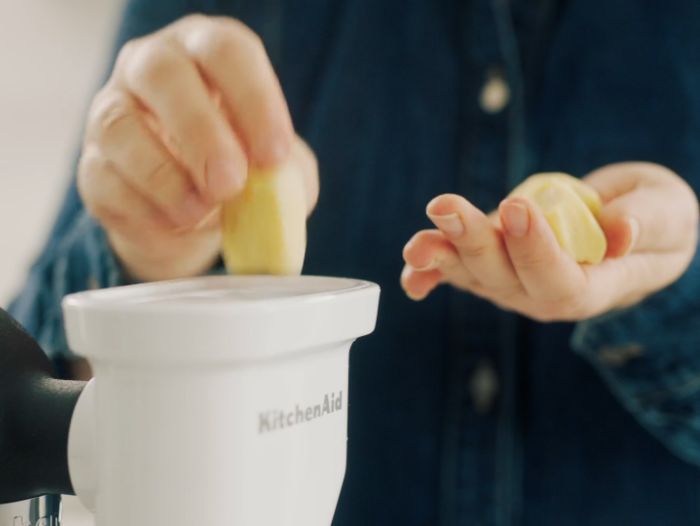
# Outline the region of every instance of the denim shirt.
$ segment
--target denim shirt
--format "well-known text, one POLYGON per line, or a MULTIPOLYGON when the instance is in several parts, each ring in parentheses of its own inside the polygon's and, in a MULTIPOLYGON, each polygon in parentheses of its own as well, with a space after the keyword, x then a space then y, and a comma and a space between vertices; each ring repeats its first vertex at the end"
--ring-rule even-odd
MULTIPOLYGON (((132 0, 126 10, 118 45, 194 11, 240 17, 262 35, 282 82, 297 129, 318 153, 321 172, 321 200, 310 221, 306 273, 357 277, 379 282, 383 294, 376 334, 358 341, 351 355, 348 469, 334 524, 338 526, 381 525, 423 526, 502 525, 687 525, 700 523, 700 269, 699 256, 679 281, 634 307, 575 324, 539 324, 502 311, 469 294, 444 287, 422 303, 409 301, 399 287, 402 245, 415 231, 429 226, 423 208, 436 193, 457 192, 490 211, 516 182, 536 171, 566 171, 579 176, 613 161, 645 160, 667 165, 700 190, 700 3, 627 0, 381 0, 211 0, 132 0), (510 92, 506 108, 480 103, 483 90, 495 81, 510 92)), ((55 357, 68 355, 61 323, 60 300, 67 292, 123 284, 123 276, 99 226, 86 215, 73 184, 47 244, 11 310, 55 357)))

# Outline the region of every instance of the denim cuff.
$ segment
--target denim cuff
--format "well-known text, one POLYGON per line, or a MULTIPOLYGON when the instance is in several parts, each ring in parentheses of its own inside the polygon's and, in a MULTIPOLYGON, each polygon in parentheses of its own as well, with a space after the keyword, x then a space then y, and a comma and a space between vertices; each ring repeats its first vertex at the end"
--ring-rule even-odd
POLYGON ((572 348, 592 364, 624 406, 647 428, 680 456, 700 464, 700 256, 697 252, 688 270, 676 283, 648 298, 637 306, 610 313, 578 324, 572 336, 572 348))
MULTIPOLYGON (((46 303, 48 320, 43 324, 37 339, 49 356, 69 359, 74 356, 68 347, 65 335, 61 305, 62 299, 68 294, 80 291, 126 285, 138 283, 125 272, 109 243, 105 231, 96 221, 83 211, 79 217, 70 233, 57 248, 57 252, 51 269, 52 275, 50 281, 50 297, 46 303)), ((210 274, 223 274, 227 272, 220 258, 211 270, 210 274)))
POLYGON ((700 251, 696 253, 689 267, 680 279, 670 286, 654 294, 638 305, 578 323, 572 338, 572 346, 575 351, 584 356, 599 369, 607 371, 621 382, 635 382, 635 390, 654 392, 679 389, 684 384, 694 382, 700 370, 700 251))
POLYGON ((47 284, 49 297, 47 303, 46 321, 37 337, 40 344, 49 356, 68 358, 73 356, 66 342, 61 305, 62 299, 68 294, 85 290, 104 288, 132 283, 126 275, 112 250, 102 227, 91 217, 83 211, 79 216, 70 232, 56 249, 56 255, 49 271, 52 275, 47 284))

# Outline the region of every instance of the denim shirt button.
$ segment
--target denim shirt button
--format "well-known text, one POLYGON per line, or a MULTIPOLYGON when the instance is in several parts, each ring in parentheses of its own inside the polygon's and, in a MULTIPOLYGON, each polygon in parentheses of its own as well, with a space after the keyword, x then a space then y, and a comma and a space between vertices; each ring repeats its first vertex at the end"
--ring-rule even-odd
POLYGON ((482 88, 479 98, 479 105, 484 112, 490 114, 497 114, 504 110, 510 101, 510 89, 508 84, 504 78, 501 71, 497 69, 492 69, 487 74, 487 78, 482 88))
POLYGON ((487 361, 482 361, 477 366, 471 376, 468 387, 471 396, 473 401, 475 411, 480 414, 486 414, 491 411, 497 398, 499 391, 499 380, 495 370, 491 363, 487 361))

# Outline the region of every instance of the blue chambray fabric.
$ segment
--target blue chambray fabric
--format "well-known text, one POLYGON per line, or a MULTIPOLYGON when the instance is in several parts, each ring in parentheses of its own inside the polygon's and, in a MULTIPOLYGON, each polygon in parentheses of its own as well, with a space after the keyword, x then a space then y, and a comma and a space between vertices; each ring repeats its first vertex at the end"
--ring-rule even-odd
MULTIPOLYGON (((559 170, 581 175, 612 161, 644 160, 662 163, 680 174, 698 191, 700 180, 700 3, 626 0, 382 0, 237 0, 201 1, 131 0, 126 8, 117 45, 192 12, 237 16, 262 35, 281 80, 298 130, 318 153, 322 181, 319 205, 310 221, 306 273, 349 276, 374 280, 384 288, 376 333, 356 343, 351 358, 348 470, 334 525, 428 525, 690 525, 700 521, 700 256, 680 281, 637 306, 577 324, 537 324, 502 311, 468 294, 443 288, 420 304, 406 299, 398 284, 403 243, 418 229, 430 227, 423 214, 426 203, 439 192, 459 192, 484 209, 492 209, 515 183, 534 171, 559 170), (506 110, 493 114, 482 111, 478 100, 484 84, 493 74, 505 77, 512 95, 506 110), (493 396, 490 404, 481 402, 478 387, 486 382, 493 396)), ((63 295, 92 285, 113 286, 124 279, 99 226, 87 217, 72 185, 48 243, 11 310, 55 357, 69 355, 61 327, 60 302, 63 295)))

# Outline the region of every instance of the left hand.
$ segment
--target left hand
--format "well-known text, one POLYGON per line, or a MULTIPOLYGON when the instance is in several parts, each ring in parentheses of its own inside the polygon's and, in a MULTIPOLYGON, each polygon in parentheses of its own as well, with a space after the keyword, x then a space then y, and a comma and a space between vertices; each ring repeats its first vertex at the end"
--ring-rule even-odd
POLYGON ((598 191, 604 203, 599 220, 608 241, 606 259, 598 265, 580 265, 561 249, 542 213, 525 197, 507 197, 489 217, 459 195, 447 194, 436 197, 427 207, 427 214, 438 229, 417 232, 404 248, 405 267, 400 281, 408 296, 416 300, 424 299, 438 284, 447 283, 486 299, 501 307, 540 321, 583 320, 614 309, 632 305, 678 279, 687 268, 695 253, 698 239, 698 201, 691 187, 671 170, 655 164, 630 162, 610 165, 591 173, 584 180, 598 191))

